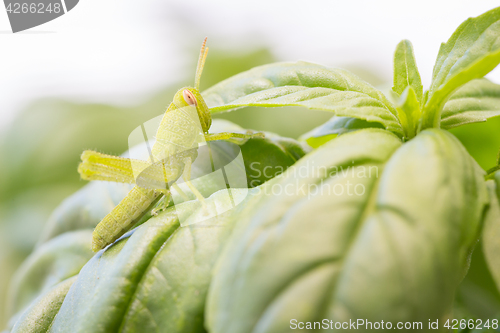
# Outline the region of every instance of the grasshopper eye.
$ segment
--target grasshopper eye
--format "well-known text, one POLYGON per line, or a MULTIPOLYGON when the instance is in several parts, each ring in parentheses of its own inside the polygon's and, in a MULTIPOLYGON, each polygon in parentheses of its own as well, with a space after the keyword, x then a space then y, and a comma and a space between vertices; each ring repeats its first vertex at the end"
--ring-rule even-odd
POLYGON ((197 101, 194 95, 190 90, 186 89, 183 92, 183 97, 186 103, 189 105, 197 106, 197 101))

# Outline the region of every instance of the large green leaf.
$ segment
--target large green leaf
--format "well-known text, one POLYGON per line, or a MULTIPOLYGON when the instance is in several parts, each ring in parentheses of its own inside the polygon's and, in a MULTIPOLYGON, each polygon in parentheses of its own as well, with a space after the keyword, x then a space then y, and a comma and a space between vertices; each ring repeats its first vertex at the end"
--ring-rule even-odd
POLYGON ((76 281, 77 277, 74 276, 58 284, 36 299, 23 313, 11 331, 11 333, 19 333, 32 332, 43 333, 47 332, 62 304, 72 284, 76 281))
POLYGON ((418 101, 421 102, 422 99, 423 89, 419 72, 417 67, 412 45, 409 40, 403 40, 397 45, 394 57, 394 73, 393 86, 392 90, 400 96, 407 87, 412 87, 416 95, 418 101))
POLYGON ((493 83, 486 79, 477 79, 467 83, 455 92, 450 98, 445 105, 441 117, 441 127, 447 129, 453 128, 459 126, 470 123, 483 122, 490 118, 495 117, 500 115, 500 85, 493 83))
POLYGON ((100 181, 96 181, 88 184, 64 200, 52 213, 40 237, 38 245, 39 246, 58 235, 75 230, 92 229, 99 223, 101 219, 109 213, 127 194, 131 190, 132 186, 128 184, 124 184, 100 181))
POLYGON ((424 108, 423 128, 438 127, 440 122, 440 114, 446 102, 452 93, 458 88, 471 80, 481 78, 497 66, 500 61, 500 6, 475 18, 470 18, 461 24, 447 42, 441 45, 433 73, 433 77, 424 108))
POLYGON ((219 259, 207 302, 207 328, 213 332, 289 332, 291 319, 304 322, 328 319, 341 322, 360 319, 375 321, 421 321, 425 324, 430 319, 444 319, 449 316, 456 287, 466 273, 471 250, 476 240, 487 198, 484 173, 455 137, 443 130, 427 130, 402 146, 399 139, 383 130, 368 129, 346 134, 325 144, 292 167, 283 175, 262 186, 263 195, 250 204, 219 259))
POLYGON ((482 237, 483 243, 483 249, 486 261, 487 262, 491 273, 497 285, 498 290, 500 291, 500 172, 496 172, 495 180, 488 181, 488 185, 490 194, 490 205, 485 219, 482 237))
POLYGON ((92 232, 90 229, 66 233, 55 238, 44 244, 31 254, 21 266, 13 277, 9 292, 9 298, 8 307, 9 315, 19 314, 31 303, 38 297, 46 292, 57 284, 65 280, 78 274, 80 270, 93 255, 90 245, 92 232))
MULTIPOLYGON (((248 187, 252 188, 261 185, 266 181, 273 178, 292 165, 311 150, 309 146, 293 139, 279 136, 273 133, 265 132, 265 138, 258 138, 250 139, 240 147, 242 154, 246 171, 248 187)), ((247 131, 239 126, 228 121, 220 119, 214 119, 210 132, 213 133, 227 132, 244 133, 247 131)), ((224 142, 219 142, 220 147, 228 144, 224 142)))
POLYGON ((413 138, 416 134, 420 125, 420 119, 421 115, 420 104, 417 95, 412 86, 407 86, 399 98, 397 106, 398 116, 403 127, 405 134, 405 139, 409 139, 413 138))
MULTIPOLYGON (((72 286, 50 327, 49 332, 173 332, 204 332, 203 323, 204 306, 213 267, 218 254, 230 232, 244 203, 215 217, 198 223, 180 227, 179 218, 193 219, 202 216, 205 212, 198 201, 189 201, 177 205, 156 216, 123 237, 111 246, 95 255, 81 271, 76 282, 72 286)), ((209 207, 216 207, 218 211, 231 206, 225 191, 219 191, 206 200, 209 207)), ((232 190, 235 199, 253 196, 246 190, 232 190)), ((25 325, 22 321, 15 325, 25 325)))
POLYGON ((346 70, 328 68, 320 65, 304 62, 295 63, 277 63, 258 67, 234 76, 217 84, 205 91, 203 95, 212 113, 216 113, 247 106, 273 107, 288 106, 301 106, 309 108, 334 112, 338 116, 354 117, 371 122, 379 122, 387 129, 402 137, 402 129, 398 121, 396 111, 394 107, 381 92, 346 70))
POLYGON ((313 148, 317 148, 339 135, 365 128, 384 128, 380 123, 370 122, 355 118, 333 116, 330 120, 308 132, 302 135, 299 139, 304 141, 313 148))

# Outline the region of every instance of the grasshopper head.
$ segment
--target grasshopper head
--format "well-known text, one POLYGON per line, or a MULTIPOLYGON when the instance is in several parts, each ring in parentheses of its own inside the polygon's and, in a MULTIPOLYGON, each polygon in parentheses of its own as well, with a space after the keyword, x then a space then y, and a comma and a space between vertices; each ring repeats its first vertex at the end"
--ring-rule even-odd
POLYGON ((177 92, 174 97, 174 104, 178 107, 195 106, 197 110, 201 125, 204 133, 207 133, 211 125, 212 121, 210 111, 199 91, 197 88, 189 87, 184 87, 177 92))

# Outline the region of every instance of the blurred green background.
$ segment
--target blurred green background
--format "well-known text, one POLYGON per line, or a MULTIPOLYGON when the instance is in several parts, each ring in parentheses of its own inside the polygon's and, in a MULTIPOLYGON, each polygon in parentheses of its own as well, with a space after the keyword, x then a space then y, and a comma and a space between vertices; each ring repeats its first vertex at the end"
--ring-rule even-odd
MULTIPOLYGON (((52 210, 67 196, 85 184, 76 172, 80 154, 85 149, 92 149, 111 154, 120 154, 127 150, 127 138, 131 131, 142 123, 162 113, 170 102, 174 94, 180 87, 193 84, 197 50, 193 47, 192 71, 179 78, 178 82, 158 91, 145 101, 137 105, 121 106, 87 103, 80 103, 54 98, 35 101, 18 114, 15 120, 0 134, 0 304, 4 304, 10 278, 22 261, 32 250, 52 210)), ((236 123, 245 128, 274 132, 283 136, 295 138, 328 120, 332 115, 326 112, 314 111, 298 108, 246 108, 216 116, 236 123)), ((486 268, 480 251, 475 252, 470 274, 464 282, 457 299, 457 311, 470 312, 478 316, 500 312, 500 297, 486 268)), ((268 49, 262 48, 241 52, 211 48, 202 78, 202 90, 230 76, 259 65, 277 61, 268 49)), ((486 123, 469 125, 453 130, 482 167, 486 169, 493 166, 500 146, 500 119, 494 119, 486 123)), ((391 82, 385 82, 374 74, 361 68, 352 66, 348 69, 376 86, 388 87, 391 82)), ((0 327, 4 327, 6 319, 0 310, 0 327)))

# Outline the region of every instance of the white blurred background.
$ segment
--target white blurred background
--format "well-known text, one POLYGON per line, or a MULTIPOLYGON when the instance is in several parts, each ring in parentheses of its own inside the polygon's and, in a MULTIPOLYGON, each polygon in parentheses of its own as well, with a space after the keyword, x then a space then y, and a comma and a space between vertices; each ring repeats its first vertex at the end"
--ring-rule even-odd
MULTIPOLYGON (((476 16, 499 5, 498 0, 400 1, 395 0, 375 1, 280 1, 258 0, 246 2, 227 0, 206 1, 110 0, 82 0, 73 10, 58 19, 27 31, 15 34, 11 33, 6 12, 0 8, 0 130, 9 124, 17 112, 37 98, 51 96, 64 97, 80 101, 90 101, 120 104, 140 103, 153 92, 194 72, 191 62, 203 37, 208 35, 210 47, 222 50, 245 50, 260 46, 267 47, 278 60, 306 60, 336 67, 361 68, 374 77, 372 84, 390 84, 392 77, 392 57, 395 46, 402 38, 410 39, 413 43, 424 86, 428 86, 440 43, 446 41, 457 26, 469 16, 476 16)), ((489 75, 490 79, 500 83, 500 70, 489 75)))

